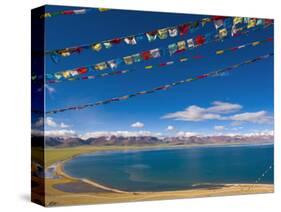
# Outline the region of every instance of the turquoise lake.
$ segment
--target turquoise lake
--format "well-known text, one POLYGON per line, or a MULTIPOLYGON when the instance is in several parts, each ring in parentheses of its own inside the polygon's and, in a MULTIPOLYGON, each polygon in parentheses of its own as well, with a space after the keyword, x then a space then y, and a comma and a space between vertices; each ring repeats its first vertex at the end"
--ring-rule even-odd
MULTIPOLYGON (((81 155, 69 161, 63 166, 66 173, 72 176, 80 178, 86 178, 107 186, 127 191, 158 191, 179 190, 231 183, 256 183, 256 180, 271 166, 273 166, 273 145, 255 145, 247 146, 224 146, 177 148, 168 148, 144 150, 101 152, 81 155)), ((273 184, 273 169, 270 169, 264 177, 262 177, 259 183, 266 183, 273 184)))

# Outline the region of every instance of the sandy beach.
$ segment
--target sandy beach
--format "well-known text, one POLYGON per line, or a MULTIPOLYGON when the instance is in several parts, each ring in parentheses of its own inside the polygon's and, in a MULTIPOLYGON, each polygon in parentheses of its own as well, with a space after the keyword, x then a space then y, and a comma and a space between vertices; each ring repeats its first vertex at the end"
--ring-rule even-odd
MULTIPOLYGON (((274 188, 273 184, 224 184, 196 187, 193 189, 172 191, 154 192, 130 192, 108 187, 106 185, 102 185, 92 180, 74 178, 63 171, 63 164, 68 161, 81 154, 85 153, 110 150, 120 150, 120 148, 104 147, 105 148, 79 149, 72 148, 70 152, 54 161, 54 159, 50 160, 55 163, 48 162, 48 167, 50 166, 54 167, 54 171, 56 176, 55 178, 49 178, 45 179, 45 189, 46 193, 45 204, 47 206, 70 205, 81 204, 89 204, 94 203, 96 204, 105 203, 121 202, 136 201, 157 200, 166 199, 191 198, 217 196, 236 195, 270 193, 274 192, 274 188)), ((49 150, 48 154, 53 156, 60 152, 62 152, 56 149, 54 150, 49 150)), ((143 149, 138 147, 131 148, 132 149, 143 149)), ((69 149, 63 151, 67 152, 70 151, 69 149)))

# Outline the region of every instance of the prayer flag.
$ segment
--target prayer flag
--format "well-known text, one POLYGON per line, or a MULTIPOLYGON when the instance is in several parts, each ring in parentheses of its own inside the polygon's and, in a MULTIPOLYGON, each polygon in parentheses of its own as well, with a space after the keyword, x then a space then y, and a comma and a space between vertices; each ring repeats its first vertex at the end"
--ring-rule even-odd
POLYGON ((101 62, 101 63, 96 64, 94 68, 95 68, 95 70, 101 71, 107 69, 107 64, 105 62, 101 62))
POLYGON ((112 47, 112 46, 111 42, 105 41, 107 42, 103 42, 104 47, 107 48, 107 49, 112 47))
POLYGON ((167 39, 168 35, 168 31, 167 28, 163 28, 165 29, 160 29, 156 32, 158 32, 158 35, 159 39, 167 39))
POLYGON ((74 11, 72 10, 65 10, 67 11, 62 11, 62 14, 66 15, 70 15, 74 14, 74 11))
POLYGON ((77 70, 71 70, 70 73, 71 76, 74 77, 79 75, 79 71, 77 70))
POLYGON ((256 26, 256 19, 250 19, 248 22, 247 26, 248 30, 250 28, 252 28, 256 26))
POLYGON ((211 20, 211 18, 203 18, 201 22, 202 27, 204 27, 206 23, 210 22, 211 20))
POLYGON ((60 79, 63 77, 62 74, 63 73, 58 72, 54 74, 54 77, 59 80, 60 79))
POLYGON ((130 37, 128 37, 124 38, 124 42, 129 45, 136 45, 137 43, 137 42, 134 36, 130 37))
POLYGON ((219 31, 219 35, 220 39, 222 39, 226 37, 227 36, 227 32, 226 28, 221 29, 219 31))
POLYGON ((66 71, 62 72, 63 77, 67 79, 67 78, 71 77, 71 72, 69 71, 66 71))
POLYGON ((156 40, 157 36, 157 31, 153 31, 155 32, 147 32, 146 35, 149 42, 151 42, 155 40, 156 40))
POLYGON ((102 48, 102 44, 100 43, 95 43, 97 44, 93 44, 91 47, 93 50, 99 52, 102 48))
POLYGON ((123 57, 123 59, 125 63, 125 64, 129 65, 133 64, 133 57, 131 56, 125 56, 127 57, 123 57))
POLYGON ((110 43, 113 44, 118 44, 122 41, 121 40, 120 38, 117 38, 110 40, 110 43))
POLYGON ((132 55, 134 62, 141 62, 142 58, 140 54, 138 53, 133 55, 132 55))
POLYGON ((73 10, 74 14, 85 14, 86 13, 86 9, 80 9, 76 10, 73 10))
POLYGON ((188 58, 180 58, 179 60, 180 62, 184 62, 188 60, 188 58))
POLYGON ((217 53, 215 54, 220 55, 224 53, 224 50, 219 50, 215 52, 217 53))
POLYGON ((215 16, 213 17, 212 18, 213 22, 216 29, 217 29, 223 26, 224 24, 224 17, 220 16, 215 16))
POLYGON ((188 48, 194 48, 195 47, 193 39, 192 38, 187 40, 188 48))
POLYGON ((179 25, 178 30, 179 28, 179 33, 181 36, 188 33, 189 27, 189 25, 187 24, 181 24, 183 25, 179 25))
POLYGON ((257 26, 263 25, 263 21, 264 23, 263 19, 257 19, 256 23, 256 27, 257 26))
POLYGON ((182 51, 182 50, 186 50, 186 42, 184 41, 181 41, 177 42, 177 50, 182 51))
POLYGON ((241 17, 234 17, 233 20, 233 25, 236 25, 243 22, 243 18, 241 17))
POLYGON ((205 37, 201 35, 198 35, 195 39, 195 41, 197 45, 201 45, 205 43, 205 37))
POLYGON ((178 31, 176 27, 173 27, 168 29, 169 35, 171 37, 176 37, 178 35, 178 31))
POLYGON ((262 42, 259 41, 255 41, 257 42, 253 42, 252 45, 252 46, 256 46, 260 44, 262 42))
POLYGON ((99 8, 97 9, 101 12, 104 12, 109 10, 111 9, 105 8, 99 8))
POLYGON ((161 54, 159 49, 158 48, 150 50, 150 53, 153 58, 156 58, 161 57, 161 54))
POLYGON ((115 69, 119 66, 118 65, 115 60, 114 60, 107 61, 108 64, 111 69, 115 69))
POLYGON ((177 50, 178 46, 177 48, 177 44, 174 43, 169 45, 168 44, 168 48, 170 56, 174 54, 177 50))
POLYGON ((64 57, 67 57, 71 55, 70 51, 67 49, 62 50, 58 51, 58 55, 59 54, 64 57))
POLYGON ((151 54, 150 51, 144 51, 146 52, 142 52, 141 55, 143 59, 143 60, 147 60, 151 58, 151 54))

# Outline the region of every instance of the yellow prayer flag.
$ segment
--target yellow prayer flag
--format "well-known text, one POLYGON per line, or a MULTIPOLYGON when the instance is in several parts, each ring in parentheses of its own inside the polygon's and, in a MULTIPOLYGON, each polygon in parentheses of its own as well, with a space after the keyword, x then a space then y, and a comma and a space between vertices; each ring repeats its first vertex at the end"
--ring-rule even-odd
POLYGON ((153 66, 151 65, 147 66, 145 66, 145 69, 152 69, 153 66))
POLYGON ((216 51, 216 54, 219 55, 224 53, 224 50, 220 50, 216 51))
POLYGON ((96 43, 98 44, 94 44, 91 46, 93 50, 97 51, 97 52, 101 50, 102 48, 102 44, 100 43, 96 43))
POLYGON ((256 23, 256 19, 250 19, 247 25, 247 28, 250 28, 255 27, 256 23))
POLYGON ((255 41, 257 42, 253 42, 252 45, 252 46, 256 46, 260 44, 260 41, 255 41))
POLYGON ((224 29, 219 30, 219 36, 221 39, 227 36, 227 31, 224 27, 224 29))
POLYGON ((105 8, 99 8, 97 9, 101 12, 104 12, 109 10, 111 9, 105 8))
POLYGON ((69 78, 71 76, 70 71, 65 71, 63 72, 62 73, 63 77, 65 78, 69 78))
POLYGON ((242 23, 243 19, 242 17, 234 17, 233 20, 233 24, 235 25, 241 23, 242 23))

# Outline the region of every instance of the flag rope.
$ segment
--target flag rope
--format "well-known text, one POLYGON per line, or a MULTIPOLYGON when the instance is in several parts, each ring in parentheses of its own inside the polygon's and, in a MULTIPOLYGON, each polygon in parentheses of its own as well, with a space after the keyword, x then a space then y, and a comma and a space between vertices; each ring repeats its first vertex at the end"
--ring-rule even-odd
MULTIPOLYGON (((107 73, 104 73, 96 75, 91 75, 83 76, 79 77, 79 74, 77 77, 69 78, 61 80, 47 80, 46 83, 49 84, 54 84, 63 82, 74 81, 85 80, 96 79, 111 76, 121 75, 133 72, 138 71, 137 69, 126 69, 124 70, 120 70, 107 73)), ((206 58, 205 56, 199 55, 194 55, 190 57, 182 57, 176 60, 171 60, 164 62, 162 62, 156 65, 145 65, 142 69, 149 70, 153 69, 156 67, 160 67, 160 68, 169 66, 174 64, 187 62, 192 60, 196 60, 206 58)), ((272 42, 274 38, 269 38, 257 41, 249 42, 245 44, 242 44, 237 46, 224 49, 221 49, 214 51, 215 56, 216 55, 221 55, 225 53, 226 52, 232 52, 243 49, 246 47, 255 47, 259 45, 263 44, 267 42, 272 42)))
MULTIPOLYGON (((207 18, 203 18, 203 19, 190 22, 191 21, 184 23, 180 24, 166 27, 162 27, 161 29, 156 29, 148 31, 150 32, 145 32, 134 34, 123 36, 118 37, 119 40, 120 38, 120 41, 129 38, 141 36, 146 37, 146 33, 156 33, 155 36, 155 40, 157 35, 158 30, 167 29, 171 29, 179 27, 179 26, 188 25, 188 27, 191 27, 191 29, 197 28, 199 25, 200 23, 204 28, 205 24, 213 22, 212 21, 212 17, 205 17, 207 18)), ((45 54, 59 53, 57 52, 68 50, 73 50, 81 48, 91 48, 93 45, 101 43, 106 43, 112 41, 113 41, 117 38, 111 38, 113 39, 109 39, 101 41, 94 42, 87 44, 78 45, 70 47, 66 47, 64 48, 47 51, 46 50, 45 54)), ((228 18, 222 17, 222 19, 231 19, 231 17, 226 17, 228 18)), ((178 32, 177 37, 179 34, 178 32)), ((185 35, 187 33, 186 31, 185 35)), ((213 16, 216 17, 218 16, 213 16)))
POLYGON ((273 21, 269 19, 244 18, 240 17, 232 17, 212 16, 204 19, 195 21, 158 29, 148 32, 139 33, 134 35, 128 35, 102 41, 92 43, 88 44, 74 46, 60 49, 52 50, 44 52, 45 55, 58 56, 67 57, 75 53, 81 53, 81 51, 87 49, 91 49, 97 53, 103 49, 108 49, 118 44, 123 43, 130 45, 136 45, 137 42, 145 40, 146 37, 149 42, 154 41, 158 39, 163 40, 169 37, 173 38, 185 35, 193 31, 198 29, 200 25, 203 27, 208 23, 214 22, 215 29, 223 34, 227 28, 231 28, 231 33, 234 33, 242 27, 253 28, 257 26, 265 26, 273 24, 273 21), (216 24, 218 20, 223 20, 223 24, 218 26, 216 24), (238 18, 241 21, 237 21, 238 18))
POLYGON ((67 108, 56 109, 45 112, 47 115, 50 114, 54 114, 67 111, 74 110, 80 110, 91 107, 102 105, 119 101, 127 100, 127 99, 146 94, 149 94, 157 92, 163 90, 167 90, 173 87, 183 84, 189 83, 196 80, 200 80, 205 78, 212 77, 220 76, 224 73, 229 72, 241 66, 253 63, 262 60, 266 59, 274 55, 272 54, 274 53, 268 53, 268 54, 253 58, 245 61, 241 63, 236 64, 210 72, 195 77, 191 77, 181 80, 177 81, 164 85, 148 90, 146 90, 127 95, 118 97, 116 97, 93 103, 75 106, 65 107, 67 108))
MULTIPOLYGON (((206 41, 202 44, 195 45, 191 47, 186 46, 185 40, 178 41, 177 43, 169 44, 167 48, 161 47, 144 51, 141 53, 137 53, 127 56, 120 58, 110 59, 110 60, 97 63, 89 65, 73 68, 66 70, 53 73, 48 73, 46 77, 48 81, 49 80, 58 80, 62 78, 69 78, 88 73, 89 70, 94 71, 102 71, 107 70, 111 68, 113 70, 117 68, 120 64, 131 65, 135 63, 139 63, 145 55, 150 56, 144 59, 144 61, 152 59, 159 58, 164 54, 168 54, 171 56, 178 53, 182 53, 188 50, 192 50, 194 49, 210 43, 225 40, 230 38, 229 35, 223 39, 219 38, 217 34, 211 41, 206 41), (169 47, 172 45, 177 45, 177 49, 171 54, 169 47), (180 47, 178 44, 184 42, 183 47, 180 47), (139 59, 135 62, 137 55, 139 59), (114 65, 115 67, 111 67, 114 65)), ((262 28, 255 28, 249 30, 241 31, 241 34, 247 34, 254 31, 264 29, 262 28)))

